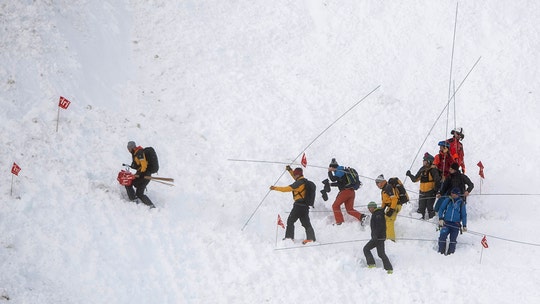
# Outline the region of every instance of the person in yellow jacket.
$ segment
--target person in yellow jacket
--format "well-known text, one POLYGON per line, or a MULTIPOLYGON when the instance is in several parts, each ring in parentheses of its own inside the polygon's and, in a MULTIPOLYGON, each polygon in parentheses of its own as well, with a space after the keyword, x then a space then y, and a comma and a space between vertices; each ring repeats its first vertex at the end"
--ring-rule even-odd
POLYGON ((399 193, 397 189, 388 183, 383 174, 381 174, 376 178, 375 182, 378 188, 381 189, 381 202, 382 200, 381 208, 385 210, 386 228, 387 226, 386 233, 387 238, 395 242, 396 240, 394 227, 394 223, 397 217, 397 215, 401 209, 401 205, 398 204, 399 198, 399 193))
POLYGON ((303 244, 316 241, 314 230, 311 224, 309 216, 309 206, 304 199, 306 196, 306 181, 304 177, 302 168, 298 167, 293 170, 289 165, 285 168, 293 178, 295 182, 287 186, 270 186, 270 190, 274 190, 282 192, 292 192, 294 201, 292 209, 287 220, 285 239, 289 239, 294 240, 294 234, 295 232, 294 223, 299 219, 306 232, 306 238, 303 242, 303 244))

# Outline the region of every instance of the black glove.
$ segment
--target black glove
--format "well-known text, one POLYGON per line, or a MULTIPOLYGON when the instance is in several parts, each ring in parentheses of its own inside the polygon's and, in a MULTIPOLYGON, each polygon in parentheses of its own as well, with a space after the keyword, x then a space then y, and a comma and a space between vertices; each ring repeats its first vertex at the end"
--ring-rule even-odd
POLYGON ((323 180, 322 182, 324 185, 324 191, 326 192, 330 192, 331 190, 330 184, 328 179, 323 180))
POLYGON ((289 164, 288 166, 287 164, 286 169, 287 171, 291 171, 292 169, 289 164))
POLYGON ((411 171, 409 170, 407 170, 406 175, 412 178, 413 177, 411 171))
POLYGON ((319 191, 321 192, 323 200, 326 201, 328 200, 328 197, 327 192, 326 192, 323 190, 319 191))
POLYGON ((394 211, 394 210, 393 208, 389 208, 387 212, 386 211, 386 216, 391 217, 393 215, 394 211))

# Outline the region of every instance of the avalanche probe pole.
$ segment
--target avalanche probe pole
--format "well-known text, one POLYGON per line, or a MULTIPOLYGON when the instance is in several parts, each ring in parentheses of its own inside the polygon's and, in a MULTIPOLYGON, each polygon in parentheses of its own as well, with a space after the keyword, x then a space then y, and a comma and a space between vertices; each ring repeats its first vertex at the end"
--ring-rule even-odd
MULTIPOLYGON (((363 101, 370 95, 380 87, 380 84, 371 91, 352 106, 327 127, 312 140, 290 163, 289 165, 294 163, 312 144, 338 121, 349 112, 363 101)), ((247 225, 254 215, 258 210, 266 198, 272 190, 268 190, 263 198, 253 212, 244 225, 241 230, 243 231, 247 225)), ((278 181, 279 181, 286 171, 285 169, 273 185, 276 185, 278 181)))

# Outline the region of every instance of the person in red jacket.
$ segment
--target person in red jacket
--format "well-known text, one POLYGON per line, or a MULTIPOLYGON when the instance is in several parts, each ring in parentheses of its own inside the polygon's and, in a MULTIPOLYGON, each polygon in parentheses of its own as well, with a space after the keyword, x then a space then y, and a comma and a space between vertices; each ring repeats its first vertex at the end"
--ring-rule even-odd
POLYGON ((433 164, 438 168, 441 174, 441 183, 449 176, 450 172, 450 167, 454 161, 449 151, 450 144, 446 141, 439 141, 438 145, 440 149, 438 154, 434 158, 433 164))
POLYGON ((461 141, 464 139, 463 128, 459 127, 451 131, 452 138, 447 139, 447 141, 450 145, 449 150, 450 154, 455 162, 461 167, 463 173, 465 173, 464 152, 463 145, 461 141))

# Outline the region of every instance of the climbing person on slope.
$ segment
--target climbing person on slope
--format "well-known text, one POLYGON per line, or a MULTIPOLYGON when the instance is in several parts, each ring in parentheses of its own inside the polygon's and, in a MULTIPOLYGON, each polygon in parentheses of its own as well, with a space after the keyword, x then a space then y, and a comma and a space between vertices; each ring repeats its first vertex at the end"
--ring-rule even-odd
POLYGON ((381 202, 382 200, 381 208, 385 210, 386 228, 386 237, 391 240, 395 242, 396 240, 394 225, 397 215, 401 209, 401 205, 398 204, 399 200, 399 193, 397 189, 387 182, 387 181, 382 173, 374 180, 378 188, 381 189, 381 202))
POLYGON ((270 186, 270 190, 274 190, 282 192, 292 192, 294 201, 292 209, 288 217, 286 226, 285 239, 294 240, 295 230, 294 223, 299 219, 306 232, 306 239, 302 242, 305 244, 316 241, 314 230, 310 221, 309 214, 309 206, 305 200, 306 194, 306 181, 303 175, 303 169, 299 167, 292 170, 291 166, 286 166, 286 169, 295 181, 291 184, 287 186, 270 186))
POLYGON ((417 213, 422 214, 422 219, 426 219, 426 208, 427 210, 429 220, 435 216, 434 205, 437 191, 440 187, 440 177, 438 168, 433 163, 434 157, 426 152, 423 158, 423 165, 414 176, 409 170, 405 173, 410 178, 412 182, 420 181, 419 198, 417 213))
POLYGON ((462 142, 464 138, 463 128, 459 127, 451 131, 451 135, 453 135, 453 137, 446 140, 449 144, 449 152, 452 157, 454 162, 458 163, 461 168, 461 172, 465 173, 466 171, 464 160, 464 151, 462 142))

